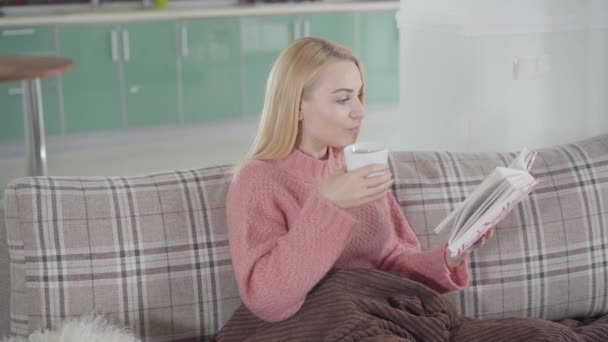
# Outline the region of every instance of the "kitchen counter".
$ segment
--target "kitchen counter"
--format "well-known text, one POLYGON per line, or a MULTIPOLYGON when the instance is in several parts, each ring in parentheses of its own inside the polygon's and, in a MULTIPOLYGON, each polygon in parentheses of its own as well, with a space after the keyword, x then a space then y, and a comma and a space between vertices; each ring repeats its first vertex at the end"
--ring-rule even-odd
POLYGON ((157 20, 169 20, 195 18, 264 15, 271 15, 326 12, 349 11, 384 10, 399 9, 399 1, 390 1, 317 2, 291 3, 274 3, 244 4, 222 7, 192 7, 157 9, 108 9, 102 8, 79 12, 62 14, 22 16, 8 16, 0 18, 0 27, 78 23, 124 21, 157 20))

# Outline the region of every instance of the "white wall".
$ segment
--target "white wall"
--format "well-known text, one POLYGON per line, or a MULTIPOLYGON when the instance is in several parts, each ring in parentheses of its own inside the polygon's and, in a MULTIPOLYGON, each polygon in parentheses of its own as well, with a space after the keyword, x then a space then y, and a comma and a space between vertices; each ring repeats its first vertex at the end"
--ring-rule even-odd
POLYGON ((401 147, 405 149, 468 151, 484 151, 515 150, 524 146, 538 147, 581 139, 608 131, 608 0, 530 0, 506 1, 473 0, 452 2, 435 0, 402 0, 399 17, 401 37, 401 147), (537 69, 516 79, 515 73, 517 60, 529 63, 523 66, 537 69))

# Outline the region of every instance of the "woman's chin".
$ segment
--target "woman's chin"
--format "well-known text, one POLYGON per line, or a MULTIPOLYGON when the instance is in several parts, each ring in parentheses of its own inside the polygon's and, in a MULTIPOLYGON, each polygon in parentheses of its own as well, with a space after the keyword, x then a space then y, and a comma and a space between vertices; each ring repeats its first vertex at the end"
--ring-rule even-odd
POLYGON ((342 141, 337 141, 330 145, 336 149, 340 149, 341 150, 350 145, 356 142, 356 138, 355 140, 352 136, 347 138, 340 140, 342 141))

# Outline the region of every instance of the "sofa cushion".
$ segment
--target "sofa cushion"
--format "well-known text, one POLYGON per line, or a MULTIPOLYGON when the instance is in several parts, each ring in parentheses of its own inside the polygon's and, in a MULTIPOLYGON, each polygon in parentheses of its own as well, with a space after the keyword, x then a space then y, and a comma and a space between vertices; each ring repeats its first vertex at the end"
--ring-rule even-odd
MULTIPOLYGON (((532 172, 539 180, 538 186, 525 201, 521 203, 496 226, 494 237, 470 257, 470 286, 463 291, 447 294, 462 314, 472 317, 536 317, 554 320, 569 317, 588 317, 608 312, 608 134, 575 143, 540 149, 532 172)), ((437 235, 432 232, 437 224, 467 196, 495 167, 508 165, 517 153, 396 152, 391 155, 391 164, 395 179, 394 191, 401 207, 425 248, 447 241, 449 230, 437 235)))
POLYGON ((225 220, 224 200, 230 178, 226 174, 226 166, 198 170, 180 171, 136 177, 85 178, 65 177, 43 177, 18 179, 9 185, 6 191, 8 242, 11 258, 11 329, 14 334, 23 336, 38 328, 55 328, 62 320, 93 312, 100 312, 130 328, 145 340, 204 340, 215 334, 240 303, 230 261, 225 220))

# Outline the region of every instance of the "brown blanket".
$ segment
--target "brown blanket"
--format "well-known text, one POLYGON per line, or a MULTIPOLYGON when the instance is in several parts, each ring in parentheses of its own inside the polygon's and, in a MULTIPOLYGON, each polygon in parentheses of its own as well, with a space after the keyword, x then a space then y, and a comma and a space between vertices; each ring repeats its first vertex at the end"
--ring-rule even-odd
POLYGON ((586 321, 566 320, 558 323, 539 319, 507 319, 473 320, 458 315, 453 305, 436 292, 421 284, 410 280, 403 276, 372 269, 344 269, 332 272, 310 293, 300 311, 291 318, 282 322, 270 323, 257 319, 246 307, 241 306, 217 335, 217 342, 242 341, 379 341, 387 342, 400 341, 423 341, 427 342, 450 341, 460 342, 489 341, 495 342, 518 341, 608 341, 608 316, 586 321))

